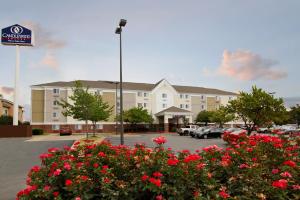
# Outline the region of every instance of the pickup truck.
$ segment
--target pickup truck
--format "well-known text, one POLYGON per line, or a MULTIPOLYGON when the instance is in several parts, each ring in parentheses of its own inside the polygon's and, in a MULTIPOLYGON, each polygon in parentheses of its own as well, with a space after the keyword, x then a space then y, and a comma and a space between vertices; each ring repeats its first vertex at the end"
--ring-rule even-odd
POLYGON ((188 125, 182 128, 177 129, 177 132, 180 136, 184 135, 188 135, 192 132, 199 128, 199 126, 195 125, 188 125))

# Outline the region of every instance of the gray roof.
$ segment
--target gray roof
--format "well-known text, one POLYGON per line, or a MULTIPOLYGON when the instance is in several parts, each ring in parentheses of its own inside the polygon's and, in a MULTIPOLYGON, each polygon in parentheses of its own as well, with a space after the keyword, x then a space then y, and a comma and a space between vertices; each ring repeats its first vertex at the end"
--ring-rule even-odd
MULTIPOLYGON (((217 89, 200 87, 190 86, 189 86, 172 85, 177 92, 182 93, 193 93, 206 94, 227 95, 238 95, 235 93, 217 89)), ((123 89, 128 90, 135 90, 150 91, 154 89, 162 80, 155 84, 145 83, 123 82, 123 89)), ((97 81, 83 80, 79 80, 82 82, 83 86, 87 86, 91 88, 92 88, 115 89, 116 85, 115 86, 116 81, 97 81)), ((42 84, 34 85, 32 86, 45 86, 66 87, 73 87, 75 81, 64 82, 60 81, 61 82, 54 82, 42 84)))
POLYGON ((183 109, 173 106, 171 107, 170 107, 155 114, 158 115, 159 115, 166 112, 170 112, 183 113, 190 113, 191 111, 183 109))

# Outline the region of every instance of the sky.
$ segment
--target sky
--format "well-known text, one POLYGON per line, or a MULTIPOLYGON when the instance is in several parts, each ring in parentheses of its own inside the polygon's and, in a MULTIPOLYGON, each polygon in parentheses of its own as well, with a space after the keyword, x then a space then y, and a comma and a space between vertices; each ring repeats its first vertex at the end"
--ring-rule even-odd
MULTIPOLYGON (((21 47, 20 99, 21 103, 28 106, 30 102, 30 85, 56 81, 87 80, 119 80, 119 38, 114 32, 120 18, 127 19, 127 24, 122 33, 123 47, 123 80, 133 82, 144 82, 155 83, 164 78, 172 84, 216 88, 234 92, 250 90, 252 85, 256 85, 280 97, 300 97, 299 61, 300 53, 300 1, 296 0, 277 1, 271 0, 192 0, 186 1, 174 0, 148 1, 142 0, 114 1, 91 0, 87 1, 77 0, 54 0, 50 1, 33 0, 21 1, 2 1, 0 9, 0 29, 15 24, 20 24, 35 31, 35 47, 21 47)), ((14 83, 15 53, 15 47, 0 45, 0 92, 7 98, 12 98, 14 83)))

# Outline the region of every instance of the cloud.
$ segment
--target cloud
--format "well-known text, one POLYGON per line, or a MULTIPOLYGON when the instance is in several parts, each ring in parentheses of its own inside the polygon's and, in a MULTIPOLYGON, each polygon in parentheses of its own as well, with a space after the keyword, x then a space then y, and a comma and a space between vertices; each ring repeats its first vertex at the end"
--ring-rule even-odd
POLYGON ((53 68, 57 68, 59 66, 59 62, 56 56, 56 52, 60 49, 64 48, 66 45, 65 41, 59 40, 53 37, 52 33, 48 31, 38 24, 30 21, 24 21, 26 22, 22 23, 24 26, 34 31, 34 44, 36 48, 39 48, 45 50, 45 53, 41 61, 36 64, 33 65, 36 66, 41 66, 53 68))
POLYGON ((266 59, 257 54, 253 53, 249 51, 242 50, 238 50, 234 52, 231 52, 227 50, 224 50, 221 64, 217 71, 218 74, 228 76, 236 79, 243 80, 257 80, 261 79, 268 80, 276 80, 281 79, 287 77, 287 73, 277 69, 273 67, 279 63, 270 59, 266 59))
POLYGON ((49 52, 47 52, 45 56, 43 58, 40 63, 41 65, 46 66, 52 68, 57 68, 59 65, 58 61, 54 55, 53 53, 49 52))

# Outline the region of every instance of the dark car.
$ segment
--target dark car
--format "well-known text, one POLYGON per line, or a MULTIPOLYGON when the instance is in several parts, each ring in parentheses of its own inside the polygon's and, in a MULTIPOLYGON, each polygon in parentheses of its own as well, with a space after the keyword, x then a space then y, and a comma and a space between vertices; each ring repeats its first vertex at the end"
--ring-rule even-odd
POLYGON ((204 131, 203 132, 201 135, 198 135, 198 138, 205 138, 203 139, 210 138, 218 138, 222 137, 223 133, 224 133, 224 129, 222 128, 211 128, 207 129, 204 131))
POLYGON ((60 136, 67 135, 72 135, 72 131, 70 127, 62 127, 59 132, 60 134, 60 136))

